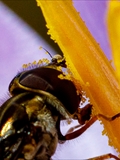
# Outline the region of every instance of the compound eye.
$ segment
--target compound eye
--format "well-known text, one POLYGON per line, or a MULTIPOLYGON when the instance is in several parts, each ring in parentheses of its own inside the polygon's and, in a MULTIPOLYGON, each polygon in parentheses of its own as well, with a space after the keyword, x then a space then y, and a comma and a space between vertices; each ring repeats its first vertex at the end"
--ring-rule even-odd
POLYGON ((64 58, 65 57, 60 56, 62 55, 57 54, 53 56, 51 62, 57 66, 60 66, 66 68, 67 66, 66 67, 66 62, 64 58))
POLYGON ((63 58, 61 55, 57 54, 52 57, 52 62, 57 62, 57 60, 62 60, 63 58))

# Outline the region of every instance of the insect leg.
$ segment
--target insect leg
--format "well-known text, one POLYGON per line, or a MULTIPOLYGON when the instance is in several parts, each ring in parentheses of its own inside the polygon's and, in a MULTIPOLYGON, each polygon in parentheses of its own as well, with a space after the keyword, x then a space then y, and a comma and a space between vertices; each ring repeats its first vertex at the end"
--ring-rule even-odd
POLYGON ((96 115, 89 120, 85 125, 76 131, 73 132, 65 135, 66 136, 61 137, 64 138, 60 140, 70 140, 76 138, 86 131, 95 121, 102 117, 103 118, 108 121, 112 121, 119 117, 120 117, 120 113, 119 113, 117 114, 112 117, 107 117, 101 114, 96 115))
POLYGON ((90 120, 92 112, 92 104, 88 104, 86 105, 82 108, 78 107, 77 110, 74 115, 73 118, 74 119, 78 120, 79 124, 84 125, 86 121, 90 120))
POLYGON ((72 127, 68 130, 66 134, 68 134, 72 132, 76 129, 80 127, 81 127, 81 125, 77 125, 73 127, 72 127))
POLYGON ((106 154, 92 158, 86 160, 103 160, 113 158, 116 160, 120 160, 118 157, 110 153, 106 154))

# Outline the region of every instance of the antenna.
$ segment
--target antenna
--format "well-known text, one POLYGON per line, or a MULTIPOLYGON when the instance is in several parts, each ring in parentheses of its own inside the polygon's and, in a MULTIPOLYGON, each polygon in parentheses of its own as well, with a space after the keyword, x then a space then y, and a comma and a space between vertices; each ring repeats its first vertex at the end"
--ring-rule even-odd
POLYGON ((53 60, 53 57, 50 52, 41 46, 40 49, 44 49, 45 50, 48 55, 49 53, 49 55, 53 60))

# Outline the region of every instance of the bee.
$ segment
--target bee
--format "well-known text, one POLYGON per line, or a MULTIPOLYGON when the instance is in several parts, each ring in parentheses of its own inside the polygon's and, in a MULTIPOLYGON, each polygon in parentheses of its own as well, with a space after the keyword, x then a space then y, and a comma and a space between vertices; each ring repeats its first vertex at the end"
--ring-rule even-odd
MULTIPOLYGON (((83 133, 100 117, 101 117, 109 121, 113 120, 120 116, 120 113, 110 118, 105 116, 101 114, 91 117, 92 108, 92 104, 87 104, 84 108, 80 108, 79 105, 81 101, 82 95, 80 92, 78 95, 75 85, 71 80, 67 79, 60 79, 58 75, 64 75, 62 71, 57 68, 60 67, 66 68, 65 59, 59 56, 56 56, 52 58, 51 62, 43 66, 38 66, 29 70, 25 70, 16 75, 10 83, 9 87, 9 91, 11 96, 0 108, 0 159, 3 160, 50 160, 52 156, 55 152, 58 143, 64 143, 65 141, 73 139, 79 136, 83 133), (80 125, 74 127, 69 129, 66 135, 62 135, 60 128, 60 122, 63 120, 67 120, 68 123, 70 123, 71 119, 77 119, 80 125)), ((98 157, 94 157, 97 159, 114 158, 118 160, 119 158, 112 154, 108 154, 98 157)))

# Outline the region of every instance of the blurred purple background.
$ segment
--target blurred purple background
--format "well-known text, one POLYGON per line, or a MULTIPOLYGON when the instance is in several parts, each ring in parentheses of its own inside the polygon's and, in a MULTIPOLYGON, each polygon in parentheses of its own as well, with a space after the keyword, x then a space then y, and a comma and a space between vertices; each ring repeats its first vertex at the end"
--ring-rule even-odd
MULTIPOLYGON (((7 93, 8 85, 11 80, 21 68, 24 63, 34 62, 34 60, 38 61, 40 59, 44 57, 51 58, 47 55, 46 55, 44 50, 40 50, 39 47, 42 46, 55 55, 54 49, 44 41, 44 39, 39 36, 36 31, 29 26, 19 17, 11 10, 0 1, 0 69, 0 97, 5 99, 5 94, 7 93)), ((103 129, 99 122, 96 122, 93 126, 86 131, 83 135, 78 138, 74 140, 69 141, 62 145, 58 145, 56 153, 53 157, 53 159, 85 159, 96 156, 108 153, 115 153, 114 149, 108 146, 107 136, 100 136, 103 129)), ((111 59, 109 43, 107 37, 105 23, 106 1, 88 1, 75 1, 74 4, 76 8, 80 13, 81 16, 90 30, 94 37, 100 45, 106 55, 107 55, 108 59, 111 59)), ((70 126, 65 123, 62 126, 64 134, 70 126)), ((29 13, 33 11, 28 10, 29 13)))

